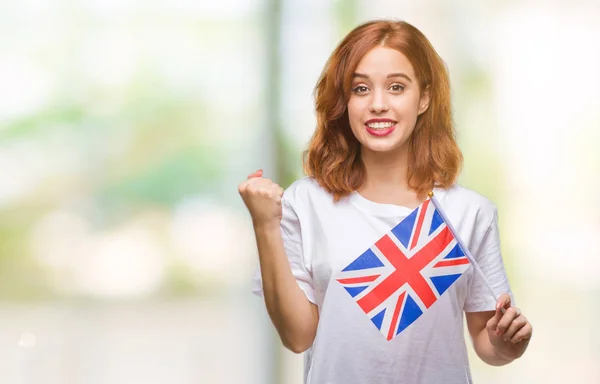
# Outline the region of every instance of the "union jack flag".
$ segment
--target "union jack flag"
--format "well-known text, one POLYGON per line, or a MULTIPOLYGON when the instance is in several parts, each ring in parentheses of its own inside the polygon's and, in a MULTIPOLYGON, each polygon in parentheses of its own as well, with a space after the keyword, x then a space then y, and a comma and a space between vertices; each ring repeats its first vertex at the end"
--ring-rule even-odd
POLYGON ((378 329, 389 341, 399 334, 419 318, 470 266, 470 261, 432 202, 428 199, 340 272, 336 278, 378 329))

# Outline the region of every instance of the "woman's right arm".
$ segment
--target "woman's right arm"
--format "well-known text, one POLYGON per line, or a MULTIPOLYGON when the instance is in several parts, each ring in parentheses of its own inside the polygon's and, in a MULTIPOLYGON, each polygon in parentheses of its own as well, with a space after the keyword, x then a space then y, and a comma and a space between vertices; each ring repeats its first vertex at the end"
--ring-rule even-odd
POLYGON ((252 217, 253 225, 257 243, 265 303, 269 315, 285 347, 296 353, 301 353, 311 346, 316 334, 318 319, 318 313, 317 306, 309 301, 304 292, 299 286, 291 270, 284 246, 280 225, 282 214, 282 201, 283 189, 271 180, 262 178, 262 170, 249 176, 247 180, 241 183, 238 189, 252 217))
POLYGON ((285 252, 280 228, 256 225, 254 227, 257 242, 266 308, 273 323, 278 332, 284 346, 294 352, 299 353, 303 352, 311 346, 316 334, 318 319, 317 306, 309 301, 293 275, 285 252))

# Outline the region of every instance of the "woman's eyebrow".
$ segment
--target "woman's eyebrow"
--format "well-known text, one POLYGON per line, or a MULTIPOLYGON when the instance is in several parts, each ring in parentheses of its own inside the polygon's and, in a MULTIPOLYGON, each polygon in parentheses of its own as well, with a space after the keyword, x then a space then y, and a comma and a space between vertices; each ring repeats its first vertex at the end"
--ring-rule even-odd
MULTIPOLYGON (((400 77, 401 77, 407 80, 407 81, 412 82, 411 78, 407 75, 403 73, 394 73, 387 75, 387 78, 400 77)), ((353 78, 360 78, 369 79, 369 76, 365 74, 359 73, 354 73, 353 76, 353 78)))

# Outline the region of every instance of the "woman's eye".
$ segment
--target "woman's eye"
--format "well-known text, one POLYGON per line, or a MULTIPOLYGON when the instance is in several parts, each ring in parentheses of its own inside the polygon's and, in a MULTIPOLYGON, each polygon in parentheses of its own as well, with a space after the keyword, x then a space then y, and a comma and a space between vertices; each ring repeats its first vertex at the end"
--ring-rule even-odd
POLYGON ((390 89, 395 92, 400 92, 404 90, 404 86, 400 84, 394 84, 390 86, 390 89))
POLYGON ((357 94, 363 93, 368 91, 368 88, 366 86, 360 85, 353 88, 353 92, 357 94))

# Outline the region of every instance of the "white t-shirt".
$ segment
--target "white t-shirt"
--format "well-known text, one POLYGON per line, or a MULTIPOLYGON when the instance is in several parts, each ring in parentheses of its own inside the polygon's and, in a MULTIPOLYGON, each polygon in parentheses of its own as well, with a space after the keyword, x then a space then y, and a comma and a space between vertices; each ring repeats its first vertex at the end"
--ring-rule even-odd
MULTIPOLYGON (((336 279, 347 266, 411 213, 412 209, 395 205, 375 203, 355 192, 338 202, 312 178, 304 177, 287 188, 283 197, 283 216, 281 228, 285 248, 293 274, 309 300, 319 307, 319 321, 316 337, 310 349, 305 352, 305 384, 390 384, 394 383, 421 384, 460 384, 472 382, 470 373, 464 333, 463 312, 494 311, 496 301, 472 265, 427 309, 411 324, 389 341, 359 306, 347 289, 336 279)), ((448 189, 434 189, 434 193, 444 212, 483 272, 488 283, 497 294, 510 291, 500 251, 496 208, 488 199, 468 189, 456 185, 448 189)), ((254 293, 262 297, 262 282, 259 269, 254 280, 254 293)))

